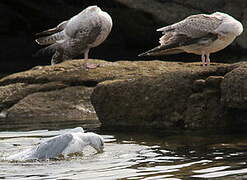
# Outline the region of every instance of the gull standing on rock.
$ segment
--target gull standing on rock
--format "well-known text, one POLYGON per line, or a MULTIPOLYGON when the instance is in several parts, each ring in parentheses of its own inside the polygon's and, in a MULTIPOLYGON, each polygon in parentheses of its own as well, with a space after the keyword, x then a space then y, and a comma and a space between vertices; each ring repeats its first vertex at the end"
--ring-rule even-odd
POLYGON ((184 52, 196 54, 201 56, 203 66, 210 64, 210 53, 214 53, 223 49, 233 42, 234 39, 242 33, 243 29, 242 24, 231 16, 227 14, 220 12, 216 12, 210 15, 204 14, 192 15, 181 21, 177 23, 158 29, 156 31, 161 31, 164 35, 160 39, 160 46, 157 47, 139 55, 140 56, 164 55, 171 54, 176 54, 184 52))
POLYGON ((97 6, 89 6, 81 12, 70 19, 61 23, 56 27, 52 29, 47 30, 36 34, 43 37, 36 39, 36 42, 41 45, 49 45, 48 47, 41 49, 41 52, 50 51, 55 52, 52 58, 51 63, 53 65, 73 58, 79 55, 84 54, 84 58, 88 60, 88 54, 90 49, 99 45, 105 40, 111 31, 112 27, 112 20, 109 14, 103 11, 97 6))

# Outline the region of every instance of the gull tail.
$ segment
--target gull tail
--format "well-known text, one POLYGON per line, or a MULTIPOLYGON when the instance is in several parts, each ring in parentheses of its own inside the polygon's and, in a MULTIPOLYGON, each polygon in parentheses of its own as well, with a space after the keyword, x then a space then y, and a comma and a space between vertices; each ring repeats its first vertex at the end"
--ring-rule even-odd
POLYGON ((57 29, 55 28, 51 28, 53 29, 49 29, 35 34, 37 36, 49 35, 53 34, 57 32, 57 29))
POLYGON ((64 36, 63 30, 62 32, 59 32, 55 34, 49 36, 41 37, 35 40, 39 45, 48 45, 56 43, 58 41, 63 40, 64 36))
POLYGON ((36 32, 36 36, 40 36, 49 35, 56 33, 57 33, 64 30, 65 26, 66 26, 68 21, 64 21, 57 26, 57 27, 50 29, 37 33, 36 32))
POLYGON ((146 52, 142 53, 137 56, 141 56, 139 57, 143 56, 152 56, 154 53, 159 51, 160 47, 159 45, 158 47, 152 48, 154 49, 149 50, 146 52))
POLYGON ((46 37, 41 37, 35 40, 39 45, 47 45, 52 44, 54 40, 52 40, 54 39, 50 36, 46 37))
POLYGON ((183 51, 182 49, 170 48, 172 49, 167 49, 167 46, 161 45, 159 46, 158 46, 146 52, 139 54, 138 56, 142 57, 145 56, 151 56, 166 55, 175 54, 182 53, 183 51))

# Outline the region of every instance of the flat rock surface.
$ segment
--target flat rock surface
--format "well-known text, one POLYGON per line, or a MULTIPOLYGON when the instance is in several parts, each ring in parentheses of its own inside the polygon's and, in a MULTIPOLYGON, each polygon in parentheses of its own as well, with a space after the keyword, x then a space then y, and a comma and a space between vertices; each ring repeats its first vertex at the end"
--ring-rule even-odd
POLYGON ((245 80, 247 75, 246 68, 247 64, 243 62, 229 65, 216 63, 204 68, 198 63, 188 63, 153 61, 119 61, 114 63, 101 60, 77 60, 69 61, 53 66, 47 66, 35 67, 27 71, 13 74, 0 79, 0 98, 1 102, 0 107, 0 126, 10 126, 14 124, 21 124, 22 120, 28 121, 28 123, 38 123, 43 124, 50 122, 59 124, 68 123, 82 123, 102 125, 107 128, 113 127, 152 128, 196 128, 207 127, 214 128, 227 126, 233 120, 234 115, 230 109, 235 108, 234 114, 247 109, 246 100, 246 92, 247 90, 245 80), (97 64, 96 68, 91 69, 87 69, 86 64, 91 63, 97 64))

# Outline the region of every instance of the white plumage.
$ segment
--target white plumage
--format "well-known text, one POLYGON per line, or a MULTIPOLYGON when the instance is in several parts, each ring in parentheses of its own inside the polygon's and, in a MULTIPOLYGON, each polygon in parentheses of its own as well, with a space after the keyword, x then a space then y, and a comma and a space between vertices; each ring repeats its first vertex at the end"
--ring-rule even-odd
POLYGON ((49 51, 56 51, 52 58, 51 65, 56 64, 66 60, 71 59, 81 54, 84 54, 84 58, 88 60, 88 54, 90 49, 99 45, 105 40, 111 31, 112 27, 112 20, 109 14, 103 11, 97 6, 90 6, 81 12, 70 19, 61 23, 56 27, 52 29, 47 30, 37 34, 37 35, 44 36, 37 39, 36 38, 36 42, 41 45, 50 45, 40 51, 42 52, 49 51))
POLYGON ((210 53, 214 53, 223 49, 233 42, 234 39, 242 33, 243 29, 242 24, 231 16, 227 14, 219 12, 214 13, 209 15, 205 14, 192 15, 181 21, 177 23, 159 29, 156 31, 161 31, 164 35, 160 39, 160 46, 157 47, 139 55, 140 56, 161 55, 182 53, 181 52, 193 53, 201 56, 202 61, 203 65, 208 65, 210 62, 210 58, 209 60, 210 53))
POLYGON ((49 139, 42 142, 38 145, 35 147, 28 149, 16 154, 10 156, 5 159, 8 160, 21 160, 19 161, 30 160, 40 159, 42 160, 46 159, 55 158, 60 155, 66 156, 72 153, 82 152, 85 147, 88 146, 92 146, 98 152, 103 152, 104 147, 104 143, 103 138, 99 135, 91 132, 85 133, 81 127, 76 127, 78 128, 73 129, 69 132, 50 138, 49 139))

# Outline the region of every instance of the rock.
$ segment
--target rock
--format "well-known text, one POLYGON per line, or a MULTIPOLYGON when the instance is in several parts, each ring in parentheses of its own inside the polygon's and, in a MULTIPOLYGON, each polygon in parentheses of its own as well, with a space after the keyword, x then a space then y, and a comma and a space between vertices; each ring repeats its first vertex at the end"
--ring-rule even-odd
MULTIPOLYGON (((224 75, 221 70, 224 66, 219 65, 211 66, 207 68, 203 68, 195 64, 178 64, 174 63, 170 68, 165 70, 161 75, 152 77, 141 77, 134 79, 106 81, 98 84, 92 95, 92 102, 99 117, 105 128, 111 128, 116 126, 127 128, 157 128, 163 129, 172 127, 181 128, 218 127, 222 127, 226 125, 224 117, 226 116, 223 107, 220 103, 220 95, 218 90, 208 90, 209 87, 205 87, 202 93, 194 93, 192 84, 197 79, 205 78, 206 79, 213 74, 216 76, 220 76, 224 75)), ((200 80, 204 84, 205 80, 200 80)))
POLYGON ((239 67, 233 70, 225 75, 223 80, 221 84, 221 90, 222 94, 221 96, 221 100, 226 107, 233 108, 241 109, 246 110, 247 108, 247 80, 246 82, 247 76, 247 63, 243 63, 242 66, 239 67))
POLYGON ((225 109, 221 103, 219 90, 205 89, 200 93, 197 93, 190 95, 187 101, 187 107, 185 110, 183 118, 184 119, 184 123, 186 128, 202 128, 206 127, 212 129, 216 128, 220 128, 229 126, 229 119, 227 110, 225 109))
POLYGON ((198 79, 194 81, 193 84, 193 90, 196 92, 198 92, 202 91, 205 87, 205 80, 203 79, 198 79))
POLYGON ((53 66, 36 67, 26 71, 3 77, 0 81, 0 107, 1 117, 0 126, 19 127, 28 127, 28 125, 33 123, 40 124, 39 128, 43 125, 47 125, 58 122, 61 126, 65 124, 74 123, 81 123, 96 126, 100 125, 94 109, 91 103, 90 98, 92 92, 95 86, 99 83, 108 80, 134 79, 140 76, 148 77, 159 75, 169 67, 169 65, 178 64, 178 63, 164 63, 159 61, 147 62, 134 62, 122 61, 114 63, 98 60, 75 60, 73 61, 69 61, 53 66), (98 64, 97 68, 91 69, 85 68, 85 64, 92 63, 98 64))
POLYGON ((207 87, 214 88, 215 89, 219 89, 220 86, 222 81, 224 78, 223 76, 209 76, 205 81, 207 87))
MULTIPOLYGON (((238 38, 238 42, 240 46, 241 47, 247 49, 247 45, 246 42, 247 38, 247 34, 246 29, 242 34, 240 38, 238 38)), ((241 19, 243 20, 241 21, 243 25, 243 27, 247 27, 247 8, 246 8, 241 12, 242 14, 241 13, 242 18, 241 19)))
POLYGON ((128 61, 108 62, 101 60, 77 60, 69 61, 53 66, 46 66, 34 68, 27 71, 9 75, 0 79, 0 127, 8 128, 19 127, 26 128, 35 125, 39 128, 46 128, 54 124, 57 126, 74 125, 87 125, 91 127, 98 127, 102 122, 103 128, 114 129, 118 128, 127 129, 139 129, 143 128, 150 129, 184 128, 190 129, 231 127, 236 122, 242 123, 247 122, 246 113, 246 85, 245 81, 247 74, 246 70, 247 68, 247 63, 238 63, 230 65, 224 64, 213 64, 208 67, 203 67, 198 63, 184 63, 153 61, 128 61), (84 67, 88 63, 93 63, 98 65, 93 69, 88 69, 84 67))
POLYGON ((96 120, 97 118, 94 110, 90 102, 90 96, 93 89, 94 88, 75 86, 68 87, 61 89, 57 89, 41 92, 43 91, 32 93, 24 97, 15 104, 8 109, 8 118, 13 118, 17 117, 22 118, 36 118, 41 116, 46 118, 61 119, 87 120, 90 119, 96 120))

